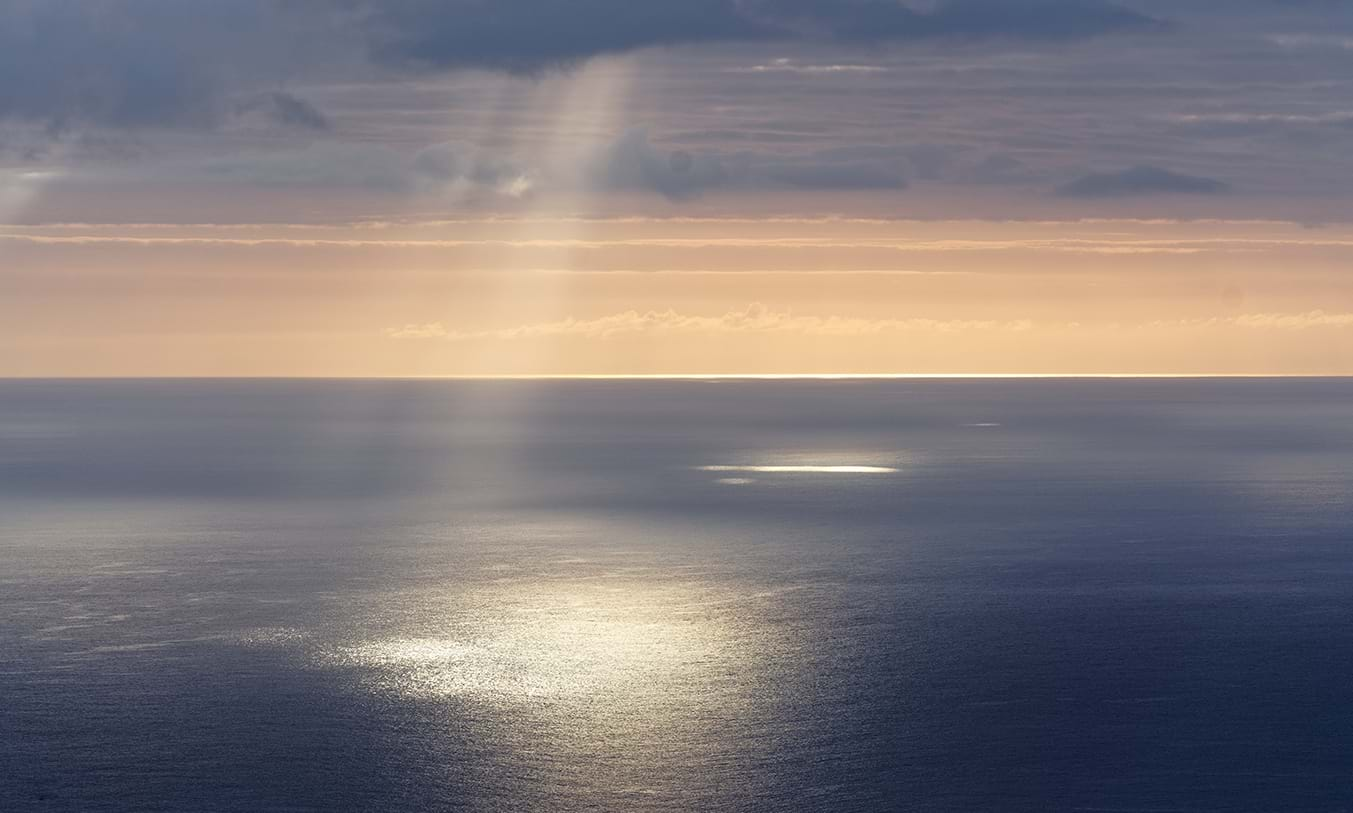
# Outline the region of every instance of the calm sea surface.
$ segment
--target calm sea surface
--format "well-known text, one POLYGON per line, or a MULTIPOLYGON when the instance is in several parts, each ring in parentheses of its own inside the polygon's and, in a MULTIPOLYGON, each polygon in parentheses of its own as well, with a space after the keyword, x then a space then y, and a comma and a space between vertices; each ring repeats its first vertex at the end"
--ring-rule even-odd
POLYGON ((966 380, 962 381, 182 382, 0 382, 0 810, 7 811, 1142 811, 1353 811, 1353 382, 1329 380, 966 380))

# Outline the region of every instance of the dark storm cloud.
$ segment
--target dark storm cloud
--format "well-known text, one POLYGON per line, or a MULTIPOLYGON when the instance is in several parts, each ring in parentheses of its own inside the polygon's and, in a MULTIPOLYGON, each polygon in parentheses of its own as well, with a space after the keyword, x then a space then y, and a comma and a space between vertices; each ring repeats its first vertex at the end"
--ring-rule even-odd
POLYGON ((239 180, 240 185, 375 189, 390 194, 563 196, 624 191, 670 199, 807 200, 823 190, 859 190, 908 202, 972 195, 1007 205, 1082 208, 1085 198, 1132 199, 1142 212, 1239 210, 1317 196, 1342 203, 1353 175, 1348 88, 1337 79, 1353 70, 1353 0, 852 0, 0 0, 0 159, 66 170, 65 185, 104 176, 239 180), (638 59, 582 66, 590 56, 655 47, 638 59))
POLYGON ((354 11, 366 31, 378 61, 402 66, 483 67, 530 72, 603 54, 651 46, 706 42, 809 38, 854 41, 901 41, 948 37, 1008 38, 1038 40, 1074 39, 1160 25, 1155 19, 1102 0, 949 0, 927 10, 917 10, 897 0, 579 0, 394 0, 354 4, 354 11))
POLYGON ((750 10, 764 24, 773 28, 792 28, 804 33, 824 34, 839 39, 858 41, 910 40, 946 37, 973 38, 1013 38, 1039 41, 1091 37, 1117 31, 1160 27, 1160 21, 1113 3, 1084 0, 949 0, 922 11, 892 0, 748 0, 740 5, 750 10))
POLYGON ((365 55, 393 79, 406 70, 479 68, 528 73, 576 63, 593 56, 653 46, 732 41, 823 39, 842 41, 898 41, 945 37, 1013 38, 1031 40, 1078 38, 1150 26, 1153 19, 1101 0, 949 0, 924 11, 890 0, 253 0, 0 0, 0 120, 37 122, 55 132, 73 128, 214 128, 240 112, 266 112, 278 124, 316 130, 326 125, 322 114, 299 97, 280 90, 285 81, 327 81, 365 55))
MULTIPOLYGON (((127 16, 116 6, 60 0, 12 0, 3 5, 3 22, 0 26, 0 116, 41 120, 56 129, 89 121, 117 126, 133 126, 150 122, 177 125, 201 124, 214 117, 211 102, 215 95, 212 78, 204 74, 190 50, 173 33, 177 25, 172 20, 154 24, 127 16)), ((136 10, 148 14, 162 10, 173 15, 173 8, 152 8, 150 3, 136 10)))
POLYGON ((1087 174, 1059 188, 1059 194, 1069 197, 1092 198, 1113 198, 1149 195, 1187 194, 1217 195, 1230 191, 1230 184, 1215 179, 1179 173, 1157 167, 1139 166, 1117 172, 1087 174))
POLYGON ((183 2, 179 0, 0 0, 0 119, 36 122, 55 132, 92 126, 131 129, 147 127, 212 128, 239 114, 260 114, 282 125, 314 129, 324 127, 323 116, 304 101, 275 87, 298 68, 301 20, 290 13, 291 5, 267 0, 232 0, 228 2, 183 2))
POLYGON ((739 12, 731 0, 458 0, 397 0, 356 4, 354 12, 378 62, 399 67, 474 67, 526 72, 572 63, 597 55, 659 45, 761 38, 770 33, 739 12))

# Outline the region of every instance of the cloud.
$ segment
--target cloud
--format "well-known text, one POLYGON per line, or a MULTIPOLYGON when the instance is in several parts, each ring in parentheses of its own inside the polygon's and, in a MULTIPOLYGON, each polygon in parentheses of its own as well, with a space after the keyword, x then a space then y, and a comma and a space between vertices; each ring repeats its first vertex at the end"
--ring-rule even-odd
POLYGON ((324 141, 297 148, 239 154, 211 160, 194 167, 169 166, 168 171, 184 178, 204 174, 212 178, 265 186, 353 188, 432 195, 452 194, 457 196, 500 195, 519 198, 533 187, 529 172, 511 161, 454 141, 430 145, 410 155, 381 145, 324 141))
POLYGON ((593 319, 581 320, 572 318, 495 330, 459 331, 447 328, 441 323, 413 324, 387 330, 387 336, 397 339, 482 340, 519 340, 562 337, 605 339, 632 334, 707 334, 788 333, 823 336, 861 336, 904 331, 949 332, 973 330, 1025 331, 1033 327, 1029 321, 1009 321, 906 319, 875 320, 835 316, 800 316, 788 311, 776 311, 754 302, 745 309, 714 316, 689 315, 673 310, 643 312, 632 310, 593 319))
POLYGON ((448 332, 441 322, 421 324, 409 324, 399 328, 394 328, 387 330, 387 335, 392 338, 399 339, 440 339, 448 337, 448 332))
POLYGON ((1158 26, 1152 18, 1104 0, 947 0, 928 10, 918 10, 894 0, 568 0, 387 0, 353 3, 377 61, 404 67, 483 67, 528 73, 594 56, 653 46, 729 41, 813 39, 884 42, 956 37, 1043 40, 1074 39, 1158 26))
POLYGON ((1075 38, 1144 27, 1150 19, 1102 0, 949 0, 928 11, 917 11, 895 0, 347 0, 230 0, 226 2, 185 2, 181 0, 0 0, 0 120, 36 122, 57 132, 71 128, 213 128, 240 112, 265 109, 281 123, 319 130, 324 120, 317 110, 282 88, 288 82, 320 81, 350 75, 363 60, 381 68, 386 79, 424 70, 470 68, 532 73, 602 55, 648 47, 717 42, 808 39, 900 41, 952 36, 1041 40, 1075 38))
POLYGON ((286 127, 320 131, 332 128, 329 119, 309 102, 286 92, 278 91, 269 91, 241 100, 236 107, 237 114, 241 116, 257 115, 270 122, 286 127))
POLYGON ((1353 37, 1337 35, 1295 34, 1281 34, 1270 37, 1271 42, 1281 47, 1291 49, 1330 49, 1346 51, 1353 50, 1353 37))
POLYGON ((987 156, 973 166, 969 168, 967 175, 968 179, 976 183, 987 184, 1001 184, 1016 183, 1027 180, 1027 168, 1024 163, 1013 157, 1005 154, 995 154, 987 156))
POLYGON ((1181 320, 1158 321, 1143 325, 1149 329, 1184 329, 1188 330, 1225 328, 1258 331, 1301 331, 1325 329, 1343 330, 1353 328, 1353 313, 1337 312, 1333 313, 1318 309, 1310 311, 1293 313, 1271 312, 1241 314, 1232 316, 1181 320))
POLYGON ((1236 317, 1230 320, 1235 326, 1258 329, 1304 330, 1315 328, 1346 328, 1353 327, 1353 313, 1329 313, 1322 310, 1315 310, 1297 314, 1270 313, 1248 314, 1236 317))
POLYGON ((768 172, 771 178, 797 188, 815 190, 839 190, 904 189, 907 185, 906 179, 898 168, 884 164, 863 162, 841 162, 837 163, 812 163, 774 167, 768 172))
POLYGON ((1024 2, 1011 2, 1007 0, 955 0, 939 7, 926 22, 931 36, 983 37, 1011 37, 1035 40, 1072 40, 1125 31, 1159 31, 1166 27, 1162 21, 1117 4, 1104 2, 1078 2, 1074 0, 1028 0, 1024 2))
POLYGON ((1160 28, 1160 21, 1113 3, 1084 0, 948 0, 923 11, 893 0, 748 0, 743 4, 770 27, 786 26, 803 34, 825 35, 840 40, 870 42, 948 38, 1006 38, 1045 41, 1080 39, 1118 31, 1160 28))
POLYGON ((732 73, 782 73, 810 75, 875 74, 889 72, 885 66, 853 63, 830 63, 824 64, 800 63, 790 58, 777 58, 767 63, 757 64, 750 67, 728 69, 732 73))
POLYGON ((411 189, 412 181, 407 159, 397 151, 380 146, 327 142, 309 145, 303 148, 234 155, 210 160, 199 167, 179 168, 172 171, 190 177, 198 172, 216 179, 262 186, 293 187, 342 187, 397 191, 411 189))
POLYGON ((1091 198, 1117 198, 1149 195, 1176 194, 1216 195, 1228 192, 1231 187, 1225 182, 1205 177, 1188 175, 1152 166, 1139 166, 1117 172, 1095 173, 1085 175, 1059 188, 1058 193, 1068 197, 1091 198))
POLYGON ((376 62, 401 68, 485 68, 527 73, 574 63, 594 56, 652 46, 765 38, 770 32, 738 12, 738 4, 730 0, 494 0, 382 0, 378 2, 354 2, 355 14, 376 62))
POLYGON ((1244 137, 1280 134, 1298 135, 1331 132, 1345 136, 1353 132, 1353 111, 1341 110, 1317 114, 1301 113, 1239 113, 1187 114, 1171 116, 1167 120, 1194 135, 1217 137, 1244 137))
POLYGON ((407 325, 386 330, 386 337, 401 340, 473 341, 511 341, 568 338, 603 340, 640 335, 691 335, 788 334, 829 337, 867 337, 885 334, 916 332, 929 333, 990 332, 1023 333, 1039 328, 1062 330, 1231 329, 1297 331, 1313 329, 1353 329, 1353 313, 1330 313, 1320 310, 1298 313, 1257 313, 1223 317, 1130 324, 1088 324, 1077 322, 1053 322, 1037 324, 1030 320, 1001 320, 871 319, 836 316, 797 315, 790 311, 778 311, 756 302, 744 308, 713 317, 687 314, 673 310, 627 311, 591 319, 569 318, 505 328, 463 331, 449 328, 440 322, 407 325))
POLYGON ((647 129, 635 128, 624 133, 605 149, 592 171, 593 182, 605 188, 656 192, 674 201, 695 198, 715 188, 769 189, 789 187, 806 190, 900 190, 908 185, 901 167, 908 148, 872 151, 868 148, 830 150, 798 155, 745 152, 726 154, 680 150, 666 151, 652 144, 647 129))
POLYGON ((979 211, 984 215, 1058 216, 1088 197, 1214 191, 1125 175, 1109 193, 1081 173, 1142 166, 1222 179, 1248 194, 1167 201, 1171 215, 1286 216, 1315 221, 1341 218, 1353 164, 1345 147, 1353 126, 1337 81, 1353 64, 1349 49, 1323 46, 1350 38, 1349 4, 1241 2, 1223 8, 1206 0, 1090 2, 1017 0, 234 0, 0 0, 0 155, 11 163, 69 170, 46 200, 76 200, 78 187, 108 178, 115 164, 157 182, 182 165, 214 163, 217 175, 247 176, 246 163, 268 164, 252 174, 263 184, 340 182, 417 193, 445 188, 512 189, 544 203, 550 194, 632 189, 675 201, 738 193, 737 204, 774 209, 860 207, 908 184, 918 192, 898 201, 899 213, 979 211), (550 76, 543 84, 485 75, 431 76, 425 72, 471 68, 534 74, 601 54, 655 45, 733 42, 729 45, 650 55, 626 65, 600 64, 574 79, 550 76), (318 156, 304 151, 305 168, 273 173, 270 157, 313 141, 379 146, 399 153, 394 160, 367 157, 352 169, 316 167, 318 156), (420 145, 454 142, 452 167, 420 145), (636 123, 652 128, 602 145, 604 138, 636 123), (1129 35, 1064 48, 1062 41, 1117 33, 1129 35), (1029 200, 1067 180, 1063 199, 1029 200), (1170 36, 1136 36, 1160 30, 1164 17, 1179 21, 1170 36), (361 165, 397 165, 383 182, 361 165), (854 198, 811 193, 852 189, 878 193, 854 198), (491 154, 511 144, 506 168, 491 154))
POLYGON ((238 113, 262 110, 279 122, 315 129, 323 120, 312 107, 276 86, 300 67, 303 37, 287 4, 256 0, 188 4, 177 0, 0 0, 0 120, 36 122, 55 133, 92 126, 129 129, 160 127, 196 129, 218 127, 238 113))
POLYGON ((469 144, 458 142, 443 142, 425 147, 414 155, 410 167, 414 182, 425 190, 438 191, 458 190, 462 191, 472 188, 492 190, 511 197, 521 197, 534 187, 530 171, 507 159, 489 154, 469 144))
POLYGON ((611 189, 653 191, 674 200, 696 197, 707 189, 726 183, 729 175, 719 158, 678 150, 664 152, 652 146, 646 129, 635 128, 626 132, 608 146, 593 169, 594 182, 611 189))

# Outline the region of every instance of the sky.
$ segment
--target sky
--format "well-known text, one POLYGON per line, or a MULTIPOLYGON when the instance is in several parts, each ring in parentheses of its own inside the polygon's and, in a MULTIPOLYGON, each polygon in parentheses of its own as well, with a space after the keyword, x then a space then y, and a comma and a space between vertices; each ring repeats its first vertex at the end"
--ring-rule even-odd
POLYGON ((1353 374, 1353 0, 196 0, 0 0, 0 376, 339 376, 825 374, 1353 374))

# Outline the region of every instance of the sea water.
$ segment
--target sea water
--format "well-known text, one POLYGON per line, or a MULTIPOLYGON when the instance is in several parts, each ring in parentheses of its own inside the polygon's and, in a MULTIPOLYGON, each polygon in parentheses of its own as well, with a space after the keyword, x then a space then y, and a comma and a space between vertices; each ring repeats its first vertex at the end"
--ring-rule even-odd
POLYGON ((1334 380, 713 380, 643 381, 0 381, 0 810, 9 811, 892 811, 1336 811, 1353 809, 1353 382, 1334 380))

